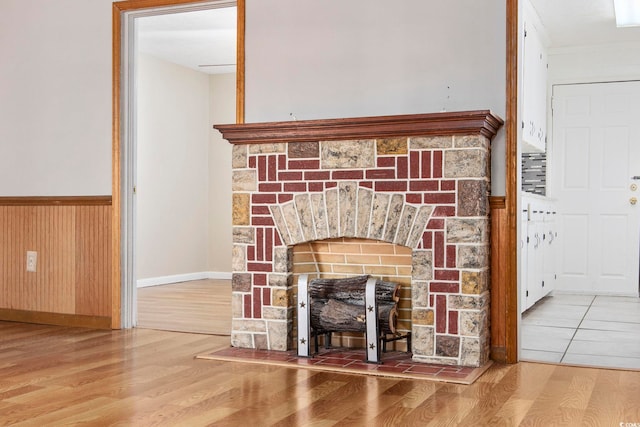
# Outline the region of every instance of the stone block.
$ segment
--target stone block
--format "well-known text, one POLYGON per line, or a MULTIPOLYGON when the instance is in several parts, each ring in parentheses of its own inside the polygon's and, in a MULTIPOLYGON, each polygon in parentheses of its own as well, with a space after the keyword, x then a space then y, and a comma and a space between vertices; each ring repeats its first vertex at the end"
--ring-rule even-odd
POLYGON ((232 331, 251 332, 266 332, 266 325, 264 320, 242 319, 232 319, 232 331))
POLYGON ((287 247, 279 246, 281 247, 273 247, 273 266, 274 272, 279 273, 287 273, 291 271, 293 266, 293 256, 292 249, 287 247))
POLYGON ((464 218, 450 218, 446 220, 446 236, 448 244, 461 243, 488 244, 488 220, 485 218, 476 219, 464 218))
POLYGON ((454 147, 459 148, 473 148, 475 147, 487 149, 489 148, 489 139, 481 135, 459 135, 454 137, 454 147))
POLYGON ((268 306, 262 306, 262 312, 263 318, 269 320, 287 320, 287 309, 278 307, 268 306))
POLYGON ((238 243, 251 244, 255 243, 255 227, 246 227, 234 226, 232 232, 233 243, 238 243))
POLYGON ((356 227, 356 236, 362 238, 367 238, 369 233, 370 220, 373 197, 373 191, 364 187, 360 187, 358 190, 357 202, 356 227))
POLYGON ((310 202, 309 194, 305 193, 296 195, 294 198, 295 205, 300 223, 300 227, 304 241, 311 241, 316 240, 316 236, 312 210, 310 202))
POLYGON ((233 332, 231 335, 231 346, 239 348, 254 348, 253 341, 253 335, 250 333, 243 333, 233 332))
POLYGON ((268 285, 271 287, 279 287, 288 288, 292 286, 293 282, 293 276, 291 273, 277 274, 271 273, 268 277, 268 285))
POLYGON ((487 281, 488 273, 485 269, 482 271, 461 271, 461 292, 464 294, 479 294, 483 292, 488 289, 488 279, 487 281))
POLYGON ((378 155, 389 155, 408 154, 408 140, 404 136, 399 138, 389 138, 377 139, 376 143, 378 155))
POLYGON ((253 335, 254 343, 254 348, 257 349, 267 350, 268 348, 268 342, 267 335, 265 334, 255 334, 253 335))
POLYGON ((409 140, 411 149, 430 149, 445 148, 449 148, 453 147, 453 136, 432 136, 430 137, 411 137, 409 140))
POLYGON ((433 326, 434 324, 434 313, 432 309, 424 309, 414 308, 412 311, 412 325, 433 326))
POLYGON ((487 316, 486 311, 459 311, 459 331, 460 335, 463 335, 475 337, 479 337, 483 330, 488 327, 487 316))
POLYGON ((269 206, 269 208, 276 227, 278 231, 282 241, 287 245, 292 245, 292 239, 290 235, 280 206, 276 205, 269 206))
POLYGON ((458 245, 457 266, 459 268, 480 269, 489 267, 489 247, 485 245, 458 245))
POLYGON ((269 349, 272 350, 286 351, 288 348, 288 340, 289 342, 287 322, 279 321, 268 321, 268 329, 269 345, 269 349))
POLYGON ((445 178, 459 178, 474 177, 483 178, 489 176, 489 172, 488 151, 483 149, 461 149, 459 150, 451 150, 445 151, 444 160, 444 174, 445 178))
POLYGON ((462 366, 473 367, 479 367, 483 365, 487 358, 482 356, 483 351, 480 345, 480 340, 477 338, 463 337, 461 344, 461 358, 460 362, 462 366))
POLYGON ((293 201, 281 205, 282 214, 288 230, 291 240, 291 244, 295 244, 300 243, 304 241, 304 239, 300 225, 297 210, 295 205, 293 201))
POLYGON ((339 219, 339 213, 338 188, 333 188, 325 191, 325 197, 327 218, 328 232, 328 237, 332 238, 343 237, 340 236, 339 219))
POLYGON ((243 225, 250 225, 250 195, 247 193, 234 193, 232 196, 232 223, 234 226, 243 225))
POLYGON ((488 296, 488 292, 486 292, 481 295, 448 295, 448 308, 456 310, 479 310, 483 309, 488 306, 489 302, 488 296))
POLYGON ((316 238, 320 241, 329 237, 328 227, 324 193, 315 193, 310 195, 310 200, 314 222, 316 238))
POLYGON ((399 226, 394 242, 396 245, 406 246, 413 223, 418 210, 415 206, 405 204, 403 209, 402 216, 399 222, 399 226))
POLYGON ((429 295, 428 288, 428 282, 423 282, 415 280, 412 285, 411 288, 412 306, 415 310, 417 308, 428 307, 428 299, 429 295))
POLYGON ((404 196, 401 194, 394 194, 391 198, 390 204, 385 226, 384 240, 388 242, 394 242, 396 235, 403 208, 404 202, 404 196))
POLYGON ((257 191, 257 170, 232 170, 232 191, 257 191))
POLYGON ((243 309, 244 295, 240 293, 232 293, 232 299, 231 303, 232 313, 232 319, 235 318, 241 318, 244 316, 243 309))
POLYGON ((456 336, 442 335, 436 335, 436 355, 442 357, 450 357, 457 358, 460 353, 460 337, 456 336))
POLYGON ((247 145, 234 144, 232 148, 232 168, 236 169, 237 168, 245 168, 248 166, 247 145))
POLYGON ((321 169, 327 169, 356 168, 370 168, 375 167, 375 140, 348 140, 344 141, 321 141, 321 169))
POLYGON ((319 142, 300 142, 298 143, 292 143, 288 144, 288 158, 319 158, 319 142))
POLYGON ((375 193, 373 200, 371 220, 369 230, 369 238, 378 240, 382 240, 386 222, 388 209, 391 198, 390 194, 379 193, 375 193))
POLYGON ((250 292, 252 283, 252 275, 249 273, 233 273, 231 282, 232 286, 232 292, 250 292))
POLYGON ((340 223, 341 235, 345 237, 355 237, 356 213, 355 209, 357 205, 356 202, 358 187, 356 182, 347 181, 345 182, 340 182, 338 186, 340 217, 340 223))
POLYGON ((412 280, 420 280, 424 281, 428 280, 432 280, 433 276, 432 250, 414 250, 412 253, 412 280))
POLYGON ((286 153, 287 149, 287 143, 266 143, 262 144, 249 144, 249 154, 258 154, 281 153, 286 153))
POLYGON ((271 295, 271 305, 277 307, 289 307, 289 298, 288 293, 286 289, 279 289, 273 288, 271 295))
POLYGON ((457 215, 463 217, 467 217, 488 216, 489 212, 489 201, 488 196, 489 192, 488 181, 484 179, 480 179, 476 180, 458 180, 458 200, 457 215))
POLYGON ((247 270, 246 263, 246 247, 241 245, 234 245, 232 249, 232 272, 243 272, 247 270))
POLYGON ((413 325, 412 330, 412 349, 414 356, 433 356, 434 352, 434 327, 413 325))
POLYGON ((433 206, 421 206, 419 209, 409 235, 406 245, 411 248, 416 248, 420 242, 423 236, 426 225, 433 211, 433 206))

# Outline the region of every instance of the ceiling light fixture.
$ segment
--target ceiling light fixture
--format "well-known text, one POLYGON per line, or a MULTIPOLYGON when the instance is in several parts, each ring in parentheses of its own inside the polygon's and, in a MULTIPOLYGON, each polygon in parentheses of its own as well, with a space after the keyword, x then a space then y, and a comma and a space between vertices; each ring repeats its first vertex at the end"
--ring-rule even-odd
POLYGON ((621 27, 640 26, 640 0, 614 0, 614 7, 617 27, 621 27))

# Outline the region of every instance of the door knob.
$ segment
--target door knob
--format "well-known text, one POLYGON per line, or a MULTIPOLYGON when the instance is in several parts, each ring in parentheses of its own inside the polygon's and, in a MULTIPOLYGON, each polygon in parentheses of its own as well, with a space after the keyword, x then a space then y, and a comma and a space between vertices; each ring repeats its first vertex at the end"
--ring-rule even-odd
POLYGON ((638 200, 636 197, 631 197, 629 200, 630 204, 632 205, 636 205, 636 204, 638 200))
POLYGON ((638 187, 637 184, 633 183, 635 184, 631 184, 630 186, 630 190, 632 191, 636 191, 638 187))

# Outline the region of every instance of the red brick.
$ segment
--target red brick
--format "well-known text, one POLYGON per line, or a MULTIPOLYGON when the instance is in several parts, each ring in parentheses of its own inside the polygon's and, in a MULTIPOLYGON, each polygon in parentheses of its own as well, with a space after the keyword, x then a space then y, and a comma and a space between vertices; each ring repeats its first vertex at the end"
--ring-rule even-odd
POLYGON ((445 333, 446 331, 447 323, 446 314, 447 310, 446 303, 446 296, 442 295, 438 295, 436 298, 436 333, 445 333))
POLYGON ((275 232, 274 235, 274 247, 282 246, 283 244, 281 238, 279 234, 279 232, 275 232))
POLYGON ((265 231, 265 260, 270 261, 274 260, 273 259, 273 254, 272 256, 273 248, 273 239, 274 229, 272 228, 266 228, 265 231))
POLYGON ((459 293, 459 283, 439 282, 430 282, 430 292, 437 293, 459 293))
POLYGON ((434 232, 434 267, 439 268, 443 268, 445 265, 445 259, 444 236, 444 232, 434 232))
POLYGON ((412 151, 411 153, 410 151, 410 177, 413 178, 419 178, 420 176, 420 156, 419 152, 412 151))
POLYGON ((361 187, 365 187, 366 188, 373 189, 373 182, 371 181, 363 181, 359 183, 360 188, 361 187))
POLYGON ((347 179, 355 179, 359 180, 363 178, 363 171, 361 170, 342 170, 338 171, 333 171, 332 174, 332 180, 347 179))
POLYGON ((292 183, 285 183, 284 186, 284 191, 289 192, 306 192, 307 190, 307 184, 303 182, 294 182, 292 183))
POLYGON ((267 284, 267 275, 265 274, 254 274, 253 277, 253 285, 256 286, 266 286, 267 284))
POLYGON ((253 318, 257 319, 261 318, 261 307, 262 309, 261 299, 262 289, 258 287, 254 287, 256 288, 253 288, 253 318))
POLYGON ((244 318, 252 318, 252 312, 251 308, 252 304, 251 305, 252 300, 251 295, 244 295, 244 299, 243 303, 244 307, 244 318))
POLYGON ((333 181, 331 182, 326 182, 325 184, 325 188, 328 188, 326 189, 337 187, 337 182, 333 181))
POLYGON ((424 196, 424 204, 455 204, 456 200, 456 193, 444 193, 440 192, 438 193, 426 193, 424 196))
POLYGON ((258 187, 259 191, 262 192, 281 192, 282 190, 282 184, 280 183, 260 183, 258 187))
POLYGON ((255 226, 274 226, 274 222, 272 217, 268 216, 253 216, 251 220, 251 224, 255 226))
POLYGON ((250 168, 254 168, 255 170, 256 164, 256 158, 255 156, 251 156, 250 158, 249 156, 249 160, 248 164, 250 168))
POLYGON ((320 192, 324 190, 324 183, 320 182, 312 182, 308 183, 308 191, 311 192, 320 192))
POLYGON ((289 160, 288 165, 288 169, 319 169, 320 167, 320 161, 318 160, 289 160))
POLYGON ((407 203, 418 204, 422 204, 422 195, 417 193, 407 193, 406 196, 406 201, 407 203))
POLYGON ((316 171, 312 172, 305 172, 304 175, 304 179, 307 180, 313 180, 317 181, 322 180, 329 180, 330 178, 330 172, 328 171, 316 171))
POLYGON ((430 219, 428 223, 427 224, 427 229, 432 230, 440 230, 444 229, 444 220, 442 219, 430 219))
POLYGON ((278 169, 281 170, 286 170, 287 168, 287 160, 286 155, 282 154, 278 156, 278 169))
POLYGON ((258 159, 258 180, 261 182, 266 181, 267 176, 267 172, 266 167, 267 161, 266 156, 259 156, 258 159))
POLYGON ((395 179, 396 177, 395 173, 395 169, 374 169, 370 170, 366 170, 366 179, 395 179))
POLYGON ((422 154, 421 174, 422 178, 430 178, 432 177, 431 170, 431 152, 429 151, 423 151, 422 154))
POLYGON ((250 261, 255 261, 255 246, 248 246, 247 249, 247 260, 250 261))
POLYGON ((401 179, 405 179, 408 178, 408 161, 407 157, 398 157, 397 162, 396 171, 397 169, 397 178, 401 179))
POLYGON ((252 216, 253 215, 270 215, 270 211, 268 206, 262 205, 253 205, 251 209, 252 216))
POLYGON ((263 263, 253 262, 249 262, 248 261, 247 266, 248 271, 253 272, 261 271, 266 272, 272 272, 272 263, 263 263))
POLYGON ((395 157, 379 157, 377 160, 377 166, 380 167, 395 167, 396 163, 395 162, 395 157))
POLYGON ((434 210, 432 214, 433 217, 446 217, 455 216, 455 206, 437 206, 434 210))
POLYGON ((435 305, 435 295, 431 294, 430 296, 429 294, 429 307, 434 307, 435 305))
POLYGON ((271 305, 271 289, 269 288, 263 288, 262 303, 264 306, 268 306, 271 305))
POLYGON ((422 242, 423 244, 423 249, 432 249, 433 243, 433 232, 428 231, 423 234, 422 242))
POLYGON ((292 200, 293 198, 293 194, 286 193, 288 194, 279 194, 278 197, 278 203, 285 203, 292 200))
POLYGON ((252 203, 257 204, 275 204, 277 199, 275 194, 252 194, 252 203))
POLYGON ((292 172, 288 171, 283 171, 278 173, 278 180, 281 181, 301 181, 303 178, 303 173, 300 171, 296 171, 292 172))
POLYGON ((440 183, 440 189, 444 191, 454 191, 456 187, 456 181, 452 180, 442 180, 440 183))
MULTIPOLYGON (((447 257, 446 264, 447 268, 455 268, 456 266, 456 246, 454 245, 447 245, 446 252, 446 259, 447 257)), ((457 280, 459 279, 455 279, 453 280, 457 280)))
POLYGON ((268 159, 268 180, 271 181, 276 181, 277 179, 277 156, 275 155, 270 155, 268 159))
POLYGON ((412 180, 410 182, 410 191, 438 191, 438 182, 434 180, 422 180, 418 181, 412 180))
POLYGON ((459 280, 459 271, 450 269, 446 270, 440 269, 435 269, 434 279, 439 280, 446 280, 455 281, 459 280))
POLYGON ((375 191, 398 191, 407 192, 407 181, 376 181, 375 184, 375 191))
POLYGON ((441 178, 442 176, 443 164, 443 155, 442 151, 434 151, 433 154, 433 177, 436 178, 441 178))
POLYGON ((262 228, 256 228, 256 256, 255 260, 260 261, 264 261, 264 229, 262 228))
POLYGON ((448 315, 449 319, 448 324, 448 333, 450 334, 454 334, 454 335, 458 334, 458 311, 452 310, 453 311, 449 311, 448 315))

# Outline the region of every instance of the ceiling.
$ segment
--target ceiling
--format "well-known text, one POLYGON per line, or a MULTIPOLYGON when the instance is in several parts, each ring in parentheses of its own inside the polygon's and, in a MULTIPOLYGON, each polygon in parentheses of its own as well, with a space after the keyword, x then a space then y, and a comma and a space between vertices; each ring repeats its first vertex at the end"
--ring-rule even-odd
POLYGON ((617 28, 615 22, 613 0, 531 0, 532 5, 537 12, 545 28, 550 41, 551 48, 633 42, 640 42, 640 27, 617 28))
POLYGON ((235 73, 236 53, 236 43, 237 7, 224 7, 213 9, 157 15, 137 18, 136 22, 138 50, 164 60, 208 74, 235 73))
MULTIPOLYGON (((236 52, 236 7, 223 7, 212 9, 158 15, 138 18, 136 22, 138 33, 138 47, 140 51, 177 64, 208 74, 228 73, 235 72, 236 52)), ((550 48, 633 42, 640 42, 640 27, 616 28, 615 23, 613 0, 531 0, 532 5, 540 17, 550 41, 550 48)))

